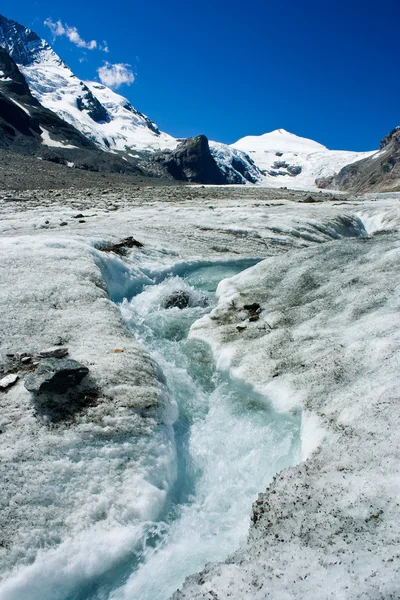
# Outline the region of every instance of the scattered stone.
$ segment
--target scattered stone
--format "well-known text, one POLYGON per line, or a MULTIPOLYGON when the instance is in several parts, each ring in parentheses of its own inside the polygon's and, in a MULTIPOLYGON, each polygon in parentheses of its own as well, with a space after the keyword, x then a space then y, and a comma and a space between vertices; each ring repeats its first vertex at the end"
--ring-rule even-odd
POLYGON ((254 314, 249 317, 249 322, 254 322, 259 320, 259 316, 258 314, 254 314))
POLYGON ((66 226, 69 224, 66 222, 62 222, 61 221, 60 226, 66 226))
POLYGON ((86 223, 86 221, 84 220, 79 220, 79 223, 86 223))
POLYGON ((76 219, 80 219, 84 218, 84 215, 81 213, 80 213, 76 215, 72 218, 76 219))
POLYGON ((16 356, 18 360, 23 361, 21 360, 29 356, 29 354, 25 352, 17 352, 15 356, 16 356))
POLYGON ((131 236, 126 238, 120 242, 115 244, 110 244, 99 249, 105 252, 113 252, 122 256, 126 255, 127 249, 135 247, 141 248, 143 245, 142 243, 136 240, 131 236))
POLYGON ((59 359, 64 357, 68 354, 69 350, 66 346, 61 346, 57 345, 57 346, 50 347, 41 351, 38 353, 38 357, 43 358, 57 358, 59 359))
POLYGON ((183 309, 189 306, 190 297, 188 292, 180 290, 173 293, 163 302, 163 307, 167 309, 171 308, 175 308, 183 309))
POLYGON ((7 376, 3 377, 0 381, 0 391, 4 391, 16 383, 19 378, 19 374, 8 374, 7 376))
POLYGON ((26 356, 22 358, 21 361, 23 364, 27 364, 31 362, 32 358, 31 356, 26 356))
POLYGON ((236 325, 236 329, 239 331, 242 331, 246 329, 247 327, 248 326, 244 323, 243 323, 236 325))
POLYGON ((299 200, 300 203, 315 203, 322 202, 322 200, 320 198, 311 196, 312 195, 309 195, 304 198, 299 200))
POLYGON ((48 393, 63 394, 73 387, 77 386, 89 372, 88 368, 75 360, 64 358, 59 359, 53 358, 45 358, 40 363, 36 371, 26 377, 24 384, 26 389, 33 393, 48 393))
POLYGON ((247 304, 243 306, 244 310, 246 310, 253 313, 257 313, 261 312, 261 308, 260 304, 255 302, 256 303, 248 304, 247 304))

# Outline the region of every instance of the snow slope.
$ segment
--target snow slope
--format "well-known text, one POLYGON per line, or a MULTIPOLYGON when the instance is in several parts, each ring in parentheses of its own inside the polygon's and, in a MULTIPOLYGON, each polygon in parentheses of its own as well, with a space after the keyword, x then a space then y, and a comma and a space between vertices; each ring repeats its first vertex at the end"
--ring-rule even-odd
POLYGON ((47 43, 26 27, 0 16, 0 46, 4 47, 15 61, 26 78, 32 93, 42 105, 54 112, 97 144, 103 150, 124 151, 131 148, 139 150, 173 148, 177 145, 176 140, 167 134, 160 132, 155 124, 144 115, 132 107, 128 100, 96 82, 83 82, 76 76, 47 43))
POLYGON ((282 129, 280 129, 258 136, 246 136, 230 146, 247 153, 261 171, 263 175, 260 180, 260 184, 272 187, 286 186, 295 189, 315 189, 315 180, 320 177, 325 177, 336 173, 344 166, 373 155, 375 151, 367 152, 333 151, 315 141, 297 136, 282 129))

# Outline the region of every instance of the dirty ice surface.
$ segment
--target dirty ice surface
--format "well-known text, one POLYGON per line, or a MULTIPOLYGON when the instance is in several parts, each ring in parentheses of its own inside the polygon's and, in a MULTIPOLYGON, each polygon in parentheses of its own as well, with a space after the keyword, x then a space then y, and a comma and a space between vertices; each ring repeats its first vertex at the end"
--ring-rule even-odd
POLYGON ((63 339, 72 357, 87 365, 99 391, 98 400, 65 420, 53 422, 51 411, 37 410, 21 379, 1 397, 2 536, 0 600, 63 600, 168 598, 187 576, 241 548, 228 563, 210 565, 202 575, 190 578, 177 598, 206 598, 210 589, 221 598, 265 598, 268 590, 281 597, 329 597, 333 588, 347 598, 395 594, 398 589, 398 460, 400 419, 398 405, 398 271, 400 217, 396 198, 387 195, 343 204, 300 205, 289 201, 265 202, 234 198, 210 205, 192 198, 179 204, 127 202, 117 212, 86 206, 84 228, 76 221, 77 207, 67 203, 36 207, 1 205, 1 362, 7 364, 7 354, 23 351, 33 354, 63 339), (131 234, 146 245, 122 258, 98 250, 104 242, 116 242, 131 234), (255 507, 247 545, 252 501, 285 466, 255 507), (245 304, 260 303, 258 319, 251 320, 245 304), (182 309, 170 305, 177 293, 188 302, 182 309))

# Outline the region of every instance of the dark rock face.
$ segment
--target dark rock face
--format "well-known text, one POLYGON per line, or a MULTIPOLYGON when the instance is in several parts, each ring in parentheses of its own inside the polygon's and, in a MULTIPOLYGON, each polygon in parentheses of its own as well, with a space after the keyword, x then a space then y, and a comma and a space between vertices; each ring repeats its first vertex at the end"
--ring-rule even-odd
POLYGON ((382 192, 387 191, 400 191, 400 127, 397 127, 388 134, 382 141, 380 145, 380 150, 378 154, 346 166, 338 173, 333 177, 317 179, 315 184, 321 188, 328 188, 346 190, 361 193, 372 191, 382 192))
POLYGON ((34 137, 35 133, 40 137, 41 131, 38 121, 34 120, 23 110, 0 92, 0 122, 9 127, 4 129, 7 130, 13 139, 17 132, 25 136, 34 137))
POLYGON ((83 95, 77 98, 77 106, 80 111, 86 111, 93 121, 98 123, 105 122, 110 122, 110 117, 105 107, 94 97, 92 93, 87 86, 82 83, 82 87, 83 95))
POLYGON ((176 180, 208 184, 222 184, 227 183, 226 179, 212 156, 206 136, 201 135, 196 137, 185 140, 173 151, 164 152, 155 155, 155 160, 176 180))
MULTIPOLYGON (((257 183, 257 178, 253 176, 253 174, 250 169, 248 165, 253 168, 256 172, 260 173, 253 160, 246 154, 246 158, 248 162, 248 164, 244 161, 239 159, 236 157, 232 157, 232 161, 231 164, 234 170, 238 172, 248 181, 252 183, 257 183)), ((241 181, 234 181, 231 183, 241 183, 241 181)))
POLYGON ((4 79, 0 81, 0 87, 4 94, 8 92, 20 96, 26 102, 33 106, 39 106, 39 102, 33 97, 25 78, 18 68, 14 60, 10 56, 4 48, 0 47, 0 69, 4 74, 4 79))
POLYGON ((41 361, 36 371, 27 377, 24 384, 27 390, 36 394, 44 393, 65 394, 69 389, 78 385, 89 372, 88 368, 75 360, 64 358, 59 359, 55 358, 46 358, 41 361))

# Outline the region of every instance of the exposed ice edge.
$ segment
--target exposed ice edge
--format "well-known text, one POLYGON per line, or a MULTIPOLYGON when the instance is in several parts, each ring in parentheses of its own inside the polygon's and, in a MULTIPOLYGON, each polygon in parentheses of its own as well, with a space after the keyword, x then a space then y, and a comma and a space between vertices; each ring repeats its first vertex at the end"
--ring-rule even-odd
POLYGON ((67 343, 71 357, 87 365, 91 376, 100 393, 96 401, 73 418, 46 427, 46 414, 37 413, 22 378, 3 398, 0 419, 2 454, 1 466, 2 494, 0 559, 6 580, 0 586, 0 599, 37 600, 44 598, 62 598, 81 581, 105 572, 129 552, 142 537, 146 521, 156 519, 175 476, 176 458, 171 424, 174 414, 150 356, 139 346, 124 324, 118 308, 108 299, 99 264, 109 259, 86 242, 46 235, 38 237, 26 235, 0 240, 0 280, 1 298, 4 305, 0 354, 1 362, 6 361, 5 353, 23 351, 31 354, 55 343, 59 335, 67 343))
POLYGON ((209 565, 199 574, 188 577, 182 589, 174 594, 173 600, 296 598, 396 598, 400 589, 399 562, 400 525, 398 459, 400 447, 400 411, 397 381, 400 363, 400 286, 398 275, 400 236, 394 233, 388 237, 339 241, 267 259, 249 270, 220 284, 218 307, 193 325, 191 335, 209 342, 220 365, 267 394, 281 410, 305 408, 308 416, 302 442, 314 449, 321 423, 329 437, 308 460, 279 474, 255 503, 247 545, 222 563, 209 565), (237 331, 236 326, 246 314, 239 308, 251 302, 259 302, 263 308, 260 321, 247 324, 247 330, 237 331))

